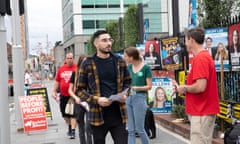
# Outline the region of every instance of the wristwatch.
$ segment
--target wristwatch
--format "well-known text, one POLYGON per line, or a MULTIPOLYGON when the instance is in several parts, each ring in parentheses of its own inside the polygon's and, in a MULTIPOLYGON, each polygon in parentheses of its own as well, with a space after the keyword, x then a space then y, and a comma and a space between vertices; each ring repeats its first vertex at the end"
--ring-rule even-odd
POLYGON ((187 88, 185 84, 184 86, 184 94, 186 94, 187 90, 187 88))

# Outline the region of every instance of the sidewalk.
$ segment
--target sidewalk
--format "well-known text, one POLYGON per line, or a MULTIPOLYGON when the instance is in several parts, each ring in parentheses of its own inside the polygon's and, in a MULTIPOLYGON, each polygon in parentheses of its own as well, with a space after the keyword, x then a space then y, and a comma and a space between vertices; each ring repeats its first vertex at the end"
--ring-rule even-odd
MULTIPOLYGON (((11 131, 10 129, 11 137, 11 144, 79 144, 78 129, 76 129, 76 138, 74 139, 69 139, 66 133, 67 131, 67 126, 64 121, 59 110, 59 106, 54 99, 50 96, 52 89, 53 85, 53 81, 44 81, 44 83, 47 88, 49 101, 52 115, 52 120, 51 118, 47 118, 48 124, 48 129, 43 131, 30 132, 29 134, 22 132, 17 132, 17 127, 15 119, 15 109, 11 110, 10 115, 10 125, 11 131)), ((157 126, 157 131, 156 138, 150 140, 150 144, 185 144, 189 143, 189 141, 181 136, 173 133, 162 127, 158 125, 157 126)), ((113 144, 112 138, 111 137, 109 133, 106 140, 106 144, 113 144)), ((138 137, 137 140, 137 144, 141 143, 138 137)))
POLYGON ((66 132, 67 132, 67 126, 64 121, 59 110, 59 106, 51 96, 52 86, 53 88, 53 82, 51 81, 47 81, 46 80, 45 85, 47 87, 50 106, 52 115, 52 120, 51 118, 47 118, 48 124, 48 129, 43 131, 30 132, 29 134, 22 132, 17 132, 17 127, 15 119, 15 110, 13 110, 10 114, 10 118, 11 136, 11 144, 75 144, 79 143, 79 140, 77 136, 76 139, 69 139, 66 132))

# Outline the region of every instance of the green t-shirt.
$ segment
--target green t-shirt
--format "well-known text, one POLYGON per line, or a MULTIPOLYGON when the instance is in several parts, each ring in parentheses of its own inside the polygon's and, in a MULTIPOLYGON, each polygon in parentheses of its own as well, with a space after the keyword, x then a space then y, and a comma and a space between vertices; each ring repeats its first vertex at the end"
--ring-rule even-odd
MULTIPOLYGON (((151 78, 152 76, 152 72, 150 66, 145 64, 142 68, 141 70, 136 73, 134 73, 132 68, 132 64, 130 64, 129 66, 128 64, 128 69, 130 73, 130 75, 132 79, 132 84, 130 85, 135 86, 145 86, 146 84, 146 80, 147 78, 151 78)), ((144 91, 136 91, 139 92, 146 92, 144 91)))

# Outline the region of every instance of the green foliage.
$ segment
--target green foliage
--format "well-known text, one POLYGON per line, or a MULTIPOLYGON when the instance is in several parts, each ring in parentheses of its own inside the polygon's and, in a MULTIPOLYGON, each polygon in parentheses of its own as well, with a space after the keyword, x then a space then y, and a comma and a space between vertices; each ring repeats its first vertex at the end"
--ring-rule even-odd
POLYGON ((240 0, 203 0, 198 2, 198 6, 197 10, 199 23, 199 26, 203 26, 204 28, 208 28, 219 27, 221 23, 222 22, 228 17, 239 11, 238 7, 236 6, 240 4, 240 0))
POLYGON ((112 51, 115 52, 120 50, 119 44, 120 45, 119 39, 118 28, 118 22, 116 21, 112 21, 108 23, 107 23, 106 27, 106 31, 108 31, 111 36, 114 40, 114 42, 112 46, 112 51))
POLYGON ((125 44, 124 42, 125 47, 131 46, 135 46, 138 43, 139 39, 139 33, 138 29, 139 25, 138 22, 137 5, 130 5, 128 8, 124 17, 123 23, 124 31, 123 30, 124 34, 124 38, 125 44))
POLYGON ((172 110, 172 114, 178 118, 183 118, 185 122, 188 122, 188 118, 185 112, 185 106, 183 105, 173 105, 172 110))
POLYGON ((93 44, 93 36, 91 36, 90 40, 88 40, 87 44, 88 42, 88 55, 91 55, 95 53, 96 51, 96 49, 94 45, 93 44))

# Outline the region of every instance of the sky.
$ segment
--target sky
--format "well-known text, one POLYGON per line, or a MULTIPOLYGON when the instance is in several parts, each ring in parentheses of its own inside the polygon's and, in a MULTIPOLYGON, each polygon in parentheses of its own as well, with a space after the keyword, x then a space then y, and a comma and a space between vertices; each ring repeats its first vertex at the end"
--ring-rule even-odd
POLYGON ((47 44, 47 38, 48 40, 50 49, 52 47, 53 47, 56 41, 62 41, 62 17, 61 4, 61 0, 27 0, 27 10, 28 16, 29 36, 29 40, 30 52, 35 53, 39 47, 43 47, 43 51, 46 46, 47 44))
MULTIPOLYGON (((49 49, 53 47, 56 41, 62 41, 62 17, 61 4, 61 0, 26 0, 27 8, 24 13, 27 13, 27 17, 29 38, 29 52, 32 54, 38 54, 40 48, 42 47, 43 51, 47 52, 46 51, 47 43, 48 40, 49 48, 49 49)), ((8 42, 11 41, 11 32, 11 28, 7 28, 8 33, 7 40, 8 42)), ((6 18, 7 27, 11 26, 11 18, 7 17, 9 18, 6 18)))

